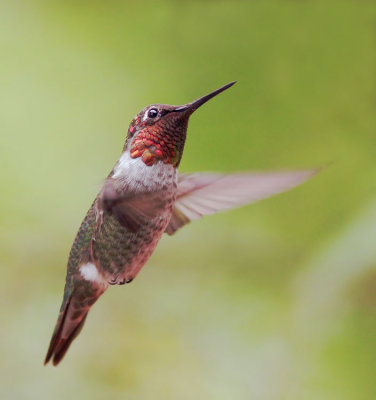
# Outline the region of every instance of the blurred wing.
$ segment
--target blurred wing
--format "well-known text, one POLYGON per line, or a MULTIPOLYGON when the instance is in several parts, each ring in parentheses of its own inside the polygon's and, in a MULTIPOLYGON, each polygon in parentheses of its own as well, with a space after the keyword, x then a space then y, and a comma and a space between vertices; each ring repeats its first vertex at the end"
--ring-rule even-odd
POLYGON ((130 232, 136 233, 145 222, 145 220, 151 219, 157 216, 164 204, 161 199, 160 193, 138 193, 128 192, 119 194, 114 184, 113 180, 109 177, 106 181, 99 197, 99 203, 101 208, 114 215, 121 225, 125 226, 130 232))
POLYGON ((204 215, 208 215, 227 210, 258 201, 263 199, 290 189, 302 183, 312 177, 318 170, 305 170, 302 171, 246 173, 232 174, 227 175, 207 173, 187 174, 180 174, 178 178, 178 188, 177 197, 170 222, 165 231, 171 235, 182 226, 193 220, 199 219, 204 215))

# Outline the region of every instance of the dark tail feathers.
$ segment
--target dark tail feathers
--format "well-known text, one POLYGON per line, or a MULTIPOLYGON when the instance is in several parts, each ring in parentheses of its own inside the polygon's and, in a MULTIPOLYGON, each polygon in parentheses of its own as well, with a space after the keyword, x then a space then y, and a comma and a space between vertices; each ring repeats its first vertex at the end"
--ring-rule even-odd
POLYGON ((72 342, 80 332, 84 324, 89 308, 74 310, 72 307, 72 294, 66 301, 60 313, 49 347, 44 364, 46 365, 52 357, 52 364, 55 366, 61 361, 72 342))

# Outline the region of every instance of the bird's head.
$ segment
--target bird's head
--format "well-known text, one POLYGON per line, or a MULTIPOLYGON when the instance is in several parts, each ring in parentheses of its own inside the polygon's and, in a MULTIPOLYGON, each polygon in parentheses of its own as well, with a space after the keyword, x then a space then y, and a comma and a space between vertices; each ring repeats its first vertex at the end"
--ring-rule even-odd
POLYGON ((181 106, 177 106, 162 104, 153 104, 148 106, 139 112, 132 121, 129 127, 127 138, 124 150, 129 151, 132 158, 136 158, 141 157, 143 162, 147 165, 150 166, 159 161, 175 166, 179 165, 183 152, 186 136, 188 121, 192 113, 203 104, 235 83, 234 81, 192 102, 181 106))

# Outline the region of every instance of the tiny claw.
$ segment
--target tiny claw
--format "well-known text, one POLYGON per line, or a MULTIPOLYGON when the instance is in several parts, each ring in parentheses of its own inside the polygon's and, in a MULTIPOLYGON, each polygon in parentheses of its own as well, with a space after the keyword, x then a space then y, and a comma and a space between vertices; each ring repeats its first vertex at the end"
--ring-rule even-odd
POLYGON ((109 281, 107 282, 111 285, 116 285, 117 283, 118 276, 114 277, 109 281))

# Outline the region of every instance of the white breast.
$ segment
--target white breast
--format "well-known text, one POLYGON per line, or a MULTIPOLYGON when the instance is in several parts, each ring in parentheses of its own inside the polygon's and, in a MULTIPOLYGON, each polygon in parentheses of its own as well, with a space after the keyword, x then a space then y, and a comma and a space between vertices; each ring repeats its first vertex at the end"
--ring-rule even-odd
POLYGON ((149 189, 158 189, 163 184, 169 182, 176 182, 177 173, 175 168, 169 164, 165 164, 161 161, 157 161, 153 166, 148 166, 142 161, 141 157, 135 158, 131 158, 129 151, 124 151, 115 167, 112 177, 116 179, 118 178, 122 180, 126 186, 131 187, 136 191, 145 189, 145 187, 149 189))

